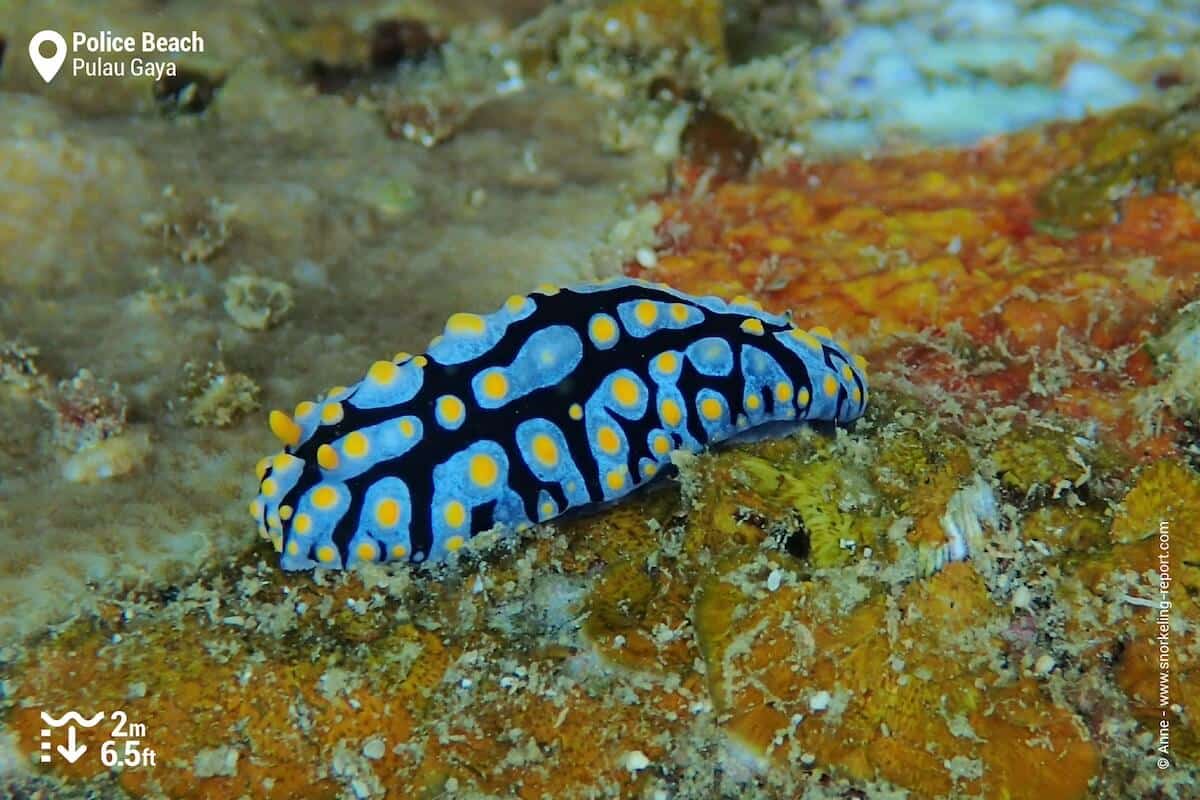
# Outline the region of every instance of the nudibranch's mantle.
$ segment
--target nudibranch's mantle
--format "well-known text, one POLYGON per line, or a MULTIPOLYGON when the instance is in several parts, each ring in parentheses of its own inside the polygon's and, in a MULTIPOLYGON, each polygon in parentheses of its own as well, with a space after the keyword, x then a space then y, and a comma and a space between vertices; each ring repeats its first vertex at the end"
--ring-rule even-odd
POLYGON ((622 279, 567 289, 543 288, 529 296, 514 296, 491 315, 455 314, 424 355, 397 354, 393 360, 375 362, 361 381, 299 404, 293 415, 272 411, 269 421, 285 450, 258 463, 259 492, 250 509, 262 532, 282 554, 283 568, 342 567, 365 561, 442 559, 474 534, 497 526, 518 530, 579 507, 618 499, 655 476, 676 449, 694 451, 763 424, 807 420, 847 423, 861 416, 867 403, 866 361, 835 342, 827 329, 800 330, 745 298, 694 297, 661 285, 622 279))

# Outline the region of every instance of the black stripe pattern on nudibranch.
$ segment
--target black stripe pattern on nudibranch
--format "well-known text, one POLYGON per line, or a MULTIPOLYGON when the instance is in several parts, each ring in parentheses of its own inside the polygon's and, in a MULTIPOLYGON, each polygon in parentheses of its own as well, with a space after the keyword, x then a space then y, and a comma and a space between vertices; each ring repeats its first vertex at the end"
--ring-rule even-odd
POLYGON ((425 354, 375 362, 357 385, 333 388, 315 402, 302 402, 291 416, 274 410, 269 423, 285 449, 258 464, 259 493, 249 508, 263 535, 274 543, 285 569, 349 566, 361 562, 438 560, 459 549, 473 534, 496 527, 519 530, 577 508, 620 498, 655 476, 668 463, 673 449, 695 451, 763 424, 807 420, 847 423, 861 416, 867 403, 866 362, 835 342, 827 329, 801 330, 749 300, 691 296, 662 285, 621 279, 566 289, 546 287, 528 296, 512 296, 495 314, 454 314, 425 354))

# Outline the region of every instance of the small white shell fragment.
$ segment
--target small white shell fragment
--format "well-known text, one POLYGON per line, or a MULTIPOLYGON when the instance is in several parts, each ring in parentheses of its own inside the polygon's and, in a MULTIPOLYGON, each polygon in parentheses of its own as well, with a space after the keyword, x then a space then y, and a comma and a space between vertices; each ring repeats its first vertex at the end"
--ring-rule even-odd
POLYGON ((1013 594, 1011 602, 1013 607, 1019 609, 1026 609, 1031 605, 1032 597, 1029 589, 1025 586, 1019 586, 1013 594))
POLYGON ((622 759, 624 765, 627 770, 632 773, 636 773, 648 767, 651 764, 648 758, 641 750, 636 750, 625 753, 622 759))
POLYGON ((384 740, 380 737, 372 737, 363 744, 362 753, 365 758, 372 760, 377 760, 383 757, 386 753, 386 746, 384 740))
POLYGON ((829 706, 832 699, 830 693, 826 690, 820 690, 812 695, 809 699, 809 708, 814 712, 820 712, 826 710, 829 706))
POLYGON ((657 257, 653 249, 646 247, 639 247, 635 254, 635 258, 638 264, 644 268, 651 268, 657 265, 657 257))
POLYGON ((1048 654, 1044 654, 1037 659, 1033 667, 1033 672, 1039 676, 1044 676, 1050 673, 1055 668, 1056 663, 1053 657, 1048 654))
POLYGON ((766 587, 769 591, 774 592, 778 590, 782 583, 783 574, 781 570, 777 569, 773 569, 768 576, 766 583, 766 587))

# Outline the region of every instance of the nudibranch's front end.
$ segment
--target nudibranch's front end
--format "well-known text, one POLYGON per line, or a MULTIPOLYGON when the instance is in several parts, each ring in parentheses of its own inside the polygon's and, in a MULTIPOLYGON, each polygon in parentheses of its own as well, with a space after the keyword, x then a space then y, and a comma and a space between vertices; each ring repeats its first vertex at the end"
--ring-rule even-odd
POLYGON ((398 354, 393 360, 376 362, 358 384, 331 389, 317 401, 300 403, 293 415, 272 411, 269 423, 285 450, 258 463, 259 493, 249 509, 287 569, 348 566, 361 562, 438 560, 459 549, 473 534, 496 527, 521 529, 579 507, 618 499, 657 475, 677 448, 694 452, 762 424, 821 419, 846 424, 861 416, 867 404, 866 362, 834 341, 828 329, 798 330, 784 317, 767 313, 750 300, 695 297, 658 285, 623 279, 564 290, 547 287, 527 297, 513 296, 493 315, 454 314, 424 355, 398 354))

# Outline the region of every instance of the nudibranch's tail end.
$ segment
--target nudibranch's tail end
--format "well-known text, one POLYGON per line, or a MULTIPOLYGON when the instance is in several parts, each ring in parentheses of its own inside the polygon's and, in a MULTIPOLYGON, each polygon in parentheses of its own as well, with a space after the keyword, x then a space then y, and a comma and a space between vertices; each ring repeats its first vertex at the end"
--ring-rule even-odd
POLYGON ((868 401, 867 372, 868 361, 862 356, 855 353, 843 342, 835 340, 831 331, 824 327, 815 327, 809 330, 794 328, 776 333, 776 338, 802 362, 802 376, 792 376, 796 389, 795 397, 777 398, 786 402, 794 400, 800 409, 801 419, 809 421, 829 421, 844 427, 864 415, 868 401))

